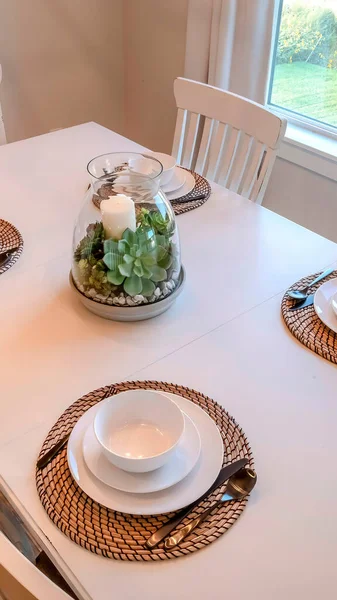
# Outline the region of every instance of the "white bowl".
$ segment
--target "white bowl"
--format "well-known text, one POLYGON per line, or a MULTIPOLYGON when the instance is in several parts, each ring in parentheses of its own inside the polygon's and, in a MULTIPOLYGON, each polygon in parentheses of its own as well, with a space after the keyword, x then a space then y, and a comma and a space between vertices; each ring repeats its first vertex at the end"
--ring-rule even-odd
POLYGON ((169 459, 177 445, 184 431, 184 415, 174 401, 164 394, 156 391, 142 390, 130 390, 114 396, 103 402, 94 419, 94 432, 104 454, 112 464, 126 471, 137 473, 149 472, 163 466, 169 459))
POLYGON ((176 159, 172 156, 167 154, 155 152, 150 154, 155 158, 161 163, 163 167, 163 171, 160 177, 160 184, 161 186, 165 185, 169 183, 174 173, 174 170, 176 166, 176 159))

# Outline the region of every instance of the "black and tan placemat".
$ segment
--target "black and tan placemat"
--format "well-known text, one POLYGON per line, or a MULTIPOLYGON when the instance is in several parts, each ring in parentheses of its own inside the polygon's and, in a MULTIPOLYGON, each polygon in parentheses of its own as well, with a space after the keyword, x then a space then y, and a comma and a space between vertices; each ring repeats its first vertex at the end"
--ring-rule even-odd
POLYGON ((193 176, 195 180, 195 187, 187 194, 178 198, 175 200, 171 201, 172 206, 176 215, 184 213, 199 207, 207 201, 210 196, 211 192, 211 186, 209 182, 204 177, 193 171, 188 169, 184 169, 190 172, 193 176), (204 196, 201 199, 200 196, 204 196))
MULTIPOLYGON (((207 201, 211 193, 211 186, 207 180, 196 172, 186 169, 192 174, 195 180, 195 187, 187 194, 170 202, 176 215, 185 213, 199 207, 207 201), (201 199, 200 196, 204 196, 201 199)), ((92 200, 97 209, 99 207, 102 199, 110 196, 113 192, 113 187, 106 183, 100 190, 103 195, 93 194, 92 200)))
MULTIPOLYGON (((154 531, 168 520, 171 515, 136 516, 113 511, 95 502, 80 489, 71 476, 67 461, 67 450, 64 448, 44 469, 36 472, 37 489, 42 503, 50 518, 61 531, 77 544, 92 552, 109 558, 134 561, 164 560, 189 554, 198 550, 211 543, 228 530, 244 510, 247 499, 226 503, 197 528, 176 550, 166 551, 162 546, 149 551, 144 544, 154 531)), ((62 437, 71 430, 84 412, 101 400, 120 392, 132 389, 153 389, 179 394, 200 406, 216 423, 221 433, 225 445, 224 465, 246 456, 253 468, 253 456, 247 439, 241 428, 231 416, 216 402, 203 394, 188 388, 168 383, 152 381, 135 382, 124 382, 100 388, 84 396, 71 405, 61 416, 50 431, 42 447, 39 458, 62 437)), ((192 518, 209 506, 224 493, 225 486, 221 486, 188 517, 192 518)))
POLYGON ((1 267, 0 265, 0 275, 2 274, 12 267, 19 258, 22 252, 23 248, 23 239, 19 231, 12 224, 7 221, 0 219, 0 254, 8 251, 15 247, 19 248, 10 256, 8 261, 1 267))
MULTIPOLYGON (((293 311, 289 310, 295 303, 285 294, 282 299, 281 310, 284 321, 289 330, 296 338, 300 342, 308 348, 322 357, 336 364, 337 364, 337 334, 323 324, 317 315, 313 305, 293 311)), ((319 273, 306 277, 293 284, 290 289, 299 289, 306 286, 317 277, 319 273)), ((310 288, 310 294, 314 293, 324 282, 321 281, 310 288)), ((326 281, 337 277, 337 271, 335 271, 323 280, 326 281)))

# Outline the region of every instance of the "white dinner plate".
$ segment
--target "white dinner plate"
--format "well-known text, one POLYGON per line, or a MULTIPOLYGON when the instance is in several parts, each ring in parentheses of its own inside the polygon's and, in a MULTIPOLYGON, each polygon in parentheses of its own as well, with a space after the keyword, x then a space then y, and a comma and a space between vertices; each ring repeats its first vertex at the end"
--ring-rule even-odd
POLYGON ((132 494, 114 489, 94 477, 86 465, 84 460, 82 448, 83 437, 86 429, 81 418, 75 426, 68 441, 68 449, 67 454, 69 467, 72 475, 81 489, 90 497, 99 503, 111 509, 131 514, 149 515, 165 513, 178 510, 191 503, 205 493, 215 480, 221 468, 223 460, 223 442, 219 431, 215 423, 199 406, 180 396, 173 394, 168 394, 178 405, 194 422, 199 432, 201 443, 201 450, 199 459, 193 470, 181 481, 175 485, 163 490, 149 494, 132 494))
POLYGON ((131 473, 118 468, 111 464, 103 453, 94 433, 93 421, 100 405, 96 405, 90 409, 81 417, 88 424, 83 440, 83 451, 84 459, 91 472, 101 481, 109 486, 122 491, 133 493, 150 493, 165 489, 179 482, 190 473, 199 458, 201 446, 199 434, 191 418, 184 414, 185 428, 182 438, 169 461, 163 466, 151 472, 141 473, 131 473))
POLYGON ((174 192, 180 189, 184 184, 186 180, 186 175, 187 171, 179 167, 175 167, 173 175, 170 181, 166 184, 162 186, 162 190, 166 193, 174 192))
POLYGON ((337 277, 324 283, 319 287, 314 296, 314 308, 317 315, 322 322, 333 331, 337 333, 337 317, 333 309, 332 303, 334 294, 336 294, 337 290, 337 277))
POLYGON ((331 299, 331 304, 333 311, 337 317, 337 290, 333 295, 331 299))
POLYGON ((192 174, 188 171, 184 171, 186 175, 186 179, 184 185, 179 189, 173 192, 165 192, 165 190, 163 190, 165 194, 170 201, 180 198, 187 194, 193 190, 195 186, 195 180, 192 174))

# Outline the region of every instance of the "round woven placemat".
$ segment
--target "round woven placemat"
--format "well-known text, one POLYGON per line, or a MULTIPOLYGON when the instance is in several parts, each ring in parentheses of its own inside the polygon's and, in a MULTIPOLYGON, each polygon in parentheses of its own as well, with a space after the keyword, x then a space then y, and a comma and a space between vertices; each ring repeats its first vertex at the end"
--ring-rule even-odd
MULTIPOLYGON (((317 315, 313 305, 293 311, 289 310, 295 303, 285 294, 282 299, 281 310, 284 321, 289 330, 297 339, 301 343, 322 357, 336 364, 337 364, 337 334, 324 325, 317 315)), ((288 289, 298 289, 307 285, 314 280, 318 273, 313 275, 305 277, 294 284, 288 289)), ((310 293, 314 293, 322 284, 322 281, 310 288, 310 293)), ((334 271, 330 276, 326 277, 324 282, 337 277, 337 271, 334 271)))
MULTIPOLYGON (((184 169, 191 172, 195 180, 195 187, 187 194, 170 202, 176 215, 182 214, 199 207, 207 201, 211 193, 211 187, 208 181, 203 177, 197 173, 188 169, 184 169), (204 196, 201 199, 200 196, 204 196)), ((97 209, 99 207, 102 199, 104 199, 97 194, 93 194, 92 200, 97 209)))
POLYGON ((184 213, 199 207, 207 201, 210 196, 211 192, 211 187, 208 181, 202 176, 195 172, 188 169, 184 169, 190 172, 193 176, 195 180, 195 186, 191 192, 172 201, 171 203, 175 213, 177 215, 184 213), (200 196, 203 196, 203 198, 196 199, 200 196))
MULTIPOLYGON (((162 546, 149 551, 145 546, 145 541, 173 515, 139 516, 125 514, 108 509, 92 500, 80 489, 71 476, 67 461, 67 451, 64 447, 55 458, 43 469, 36 472, 37 489, 42 503, 50 518, 71 540, 92 552, 109 558, 140 561, 162 560, 182 556, 196 551, 211 543, 227 530, 238 518, 246 505, 247 499, 225 504, 196 529, 182 544, 172 551, 166 551, 162 546)), ((246 456, 253 468, 253 457, 247 438, 238 424, 219 404, 201 393, 185 387, 167 383, 152 381, 138 381, 120 383, 98 389, 84 396, 71 405, 61 416, 50 431, 42 447, 39 458, 62 437, 71 430, 84 412, 101 400, 126 390, 142 388, 160 390, 181 395, 195 403, 205 410, 216 423, 221 433, 225 448, 224 465, 246 456)), ((188 518, 192 518, 220 497, 226 486, 222 486, 201 504, 188 518)), ((179 527, 185 526, 186 520, 179 527)))
POLYGON ((1 267, 0 265, 0 275, 4 273, 14 265, 19 258, 23 250, 23 239, 19 231, 10 223, 0 218, 0 254, 8 251, 15 247, 19 247, 16 251, 10 255, 9 260, 1 267))

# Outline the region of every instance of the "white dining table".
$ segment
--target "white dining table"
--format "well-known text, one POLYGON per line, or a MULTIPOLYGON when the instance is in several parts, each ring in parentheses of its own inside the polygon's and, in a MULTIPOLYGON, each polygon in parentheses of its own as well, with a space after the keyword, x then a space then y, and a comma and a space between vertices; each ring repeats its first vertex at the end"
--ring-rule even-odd
POLYGON ((92 122, 86 124, 0 147, 0 217, 13 223, 24 236, 24 252, 16 265, 0 277, 0 411, 0 485, 80 599, 160 600, 219 600, 227 596, 237 600, 311 600, 335 598, 337 579, 337 477, 335 471, 337 452, 337 367, 308 350, 293 338, 281 320, 280 305, 285 288, 304 276, 318 271, 337 262, 336 244, 213 183, 211 198, 200 208, 177 217, 186 276, 186 288, 170 310, 155 319, 133 323, 111 322, 90 314, 74 297, 68 282, 73 225, 89 181, 85 166, 92 157, 106 152, 143 150, 141 146, 92 122), (259 481, 241 518, 228 532, 206 548, 183 558, 153 563, 126 562, 98 557, 70 541, 49 519, 40 502, 35 485, 35 462, 44 438, 62 411, 84 393, 105 385, 129 379, 154 379, 185 385, 205 393, 225 407, 241 425, 251 443, 259 481))

